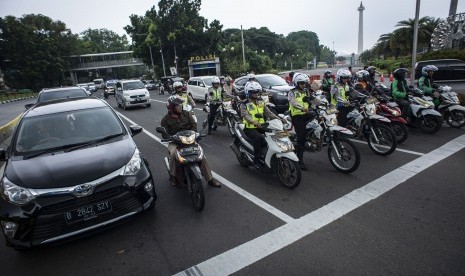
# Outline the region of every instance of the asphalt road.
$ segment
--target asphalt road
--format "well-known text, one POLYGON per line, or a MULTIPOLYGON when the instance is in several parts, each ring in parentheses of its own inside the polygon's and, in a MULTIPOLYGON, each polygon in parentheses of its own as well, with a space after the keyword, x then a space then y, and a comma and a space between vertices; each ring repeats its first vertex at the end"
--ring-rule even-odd
MULTIPOLYGON (((166 111, 164 102, 168 96, 152 92, 152 108, 136 108, 124 111, 116 106, 113 96, 108 100, 127 124, 137 123, 144 128, 144 132, 134 137, 139 148, 150 164, 159 197, 155 210, 142 214, 123 224, 95 235, 56 246, 18 252, 3 245, 3 235, 0 239, 0 275, 149 275, 225 275, 229 274, 250 275, 465 275, 465 187, 464 182, 465 130, 448 128, 445 124, 437 134, 428 135, 411 128, 409 138, 391 156, 381 157, 371 152, 366 144, 357 143, 362 159, 358 170, 348 175, 339 173, 330 165, 326 152, 304 154, 305 161, 310 169, 303 173, 301 185, 294 190, 288 190, 279 185, 276 177, 241 167, 229 147, 232 140, 226 128, 220 128, 201 142, 215 175, 224 185, 220 189, 206 186, 206 208, 200 213, 193 209, 186 191, 170 187, 163 160, 168 150, 153 137, 158 135, 155 130, 166 111)), ((24 110, 24 101, 2 105, 0 110, 24 110)), ((195 110, 200 122, 207 116, 202 110, 195 110)))

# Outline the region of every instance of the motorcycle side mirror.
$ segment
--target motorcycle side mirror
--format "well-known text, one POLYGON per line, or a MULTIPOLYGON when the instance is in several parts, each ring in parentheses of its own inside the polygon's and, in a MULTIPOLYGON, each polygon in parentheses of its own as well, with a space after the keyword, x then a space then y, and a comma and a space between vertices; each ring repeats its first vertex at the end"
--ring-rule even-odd
POLYGON ((137 134, 141 133, 143 129, 141 126, 137 125, 131 125, 130 128, 131 132, 131 136, 135 136, 137 134))
POLYGON ((263 115, 261 114, 255 114, 255 117, 258 118, 263 118, 263 115))
POLYGON ((157 132, 163 134, 167 134, 167 132, 165 128, 163 127, 157 127, 156 130, 157 132))
POLYGON ((212 96, 213 96, 213 92, 209 92, 209 95, 212 96))

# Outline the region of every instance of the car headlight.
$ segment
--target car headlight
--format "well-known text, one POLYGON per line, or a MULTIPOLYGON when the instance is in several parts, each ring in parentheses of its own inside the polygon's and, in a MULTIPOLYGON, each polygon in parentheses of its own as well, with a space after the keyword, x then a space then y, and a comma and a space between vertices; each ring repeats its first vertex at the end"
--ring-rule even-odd
POLYGON ((194 132, 192 135, 188 136, 179 136, 180 139, 182 143, 187 145, 191 144, 195 142, 195 138, 196 134, 194 132))
POLYGON ((1 184, 2 195, 3 195, 5 199, 14 204, 19 205, 23 205, 29 202, 35 198, 35 197, 29 189, 18 186, 14 184, 5 177, 4 177, 1 184))
POLYGON ((123 175, 134 175, 138 173, 141 168, 142 164, 142 159, 140 155, 140 153, 138 149, 136 149, 131 159, 126 165, 123 170, 122 176, 123 175))
POLYGON ((287 138, 283 139, 274 139, 276 143, 283 151, 284 152, 289 152, 294 150, 294 147, 291 141, 287 138))

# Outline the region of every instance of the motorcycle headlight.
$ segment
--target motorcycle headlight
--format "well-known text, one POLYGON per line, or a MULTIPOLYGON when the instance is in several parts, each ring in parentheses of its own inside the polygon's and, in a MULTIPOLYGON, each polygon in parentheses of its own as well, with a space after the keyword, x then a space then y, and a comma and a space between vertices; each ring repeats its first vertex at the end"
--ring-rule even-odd
POLYGON ((366 111, 367 114, 370 115, 375 115, 376 113, 375 109, 371 108, 367 108, 366 111))
POLYGON ((277 145, 281 148, 283 152, 289 152, 294 150, 294 147, 291 141, 287 138, 285 139, 274 139, 277 145))
POLYGON ((397 117, 401 116, 401 113, 399 111, 395 110, 393 110, 392 113, 393 116, 397 117))
POLYGON ((14 184, 5 177, 4 177, 0 186, 2 194, 6 200, 14 204, 19 205, 23 205, 29 202, 35 198, 35 197, 29 189, 18 186, 14 184))
POLYGON ((138 173, 141 168, 142 164, 142 159, 140 155, 140 153, 138 149, 136 149, 131 159, 126 165, 124 168, 122 175, 134 175, 138 173))
POLYGON ((329 121, 329 125, 336 126, 338 123, 337 119, 335 118, 331 118, 329 121))
POLYGON ((196 136, 194 132, 192 135, 188 136, 179 136, 182 143, 187 145, 190 144, 194 143, 195 141, 195 136, 196 136))

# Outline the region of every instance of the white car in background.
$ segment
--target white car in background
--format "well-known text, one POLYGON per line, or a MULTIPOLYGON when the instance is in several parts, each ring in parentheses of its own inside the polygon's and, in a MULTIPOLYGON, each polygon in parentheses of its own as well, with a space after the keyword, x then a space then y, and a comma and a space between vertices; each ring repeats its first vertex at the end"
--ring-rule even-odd
POLYGON ((129 107, 138 106, 142 106, 151 107, 151 100, 149 92, 141 80, 124 80, 116 82, 115 91, 116 100, 118 107, 121 107, 126 110, 129 107))
POLYGON ((187 92, 192 96, 194 100, 202 100, 206 101, 208 96, 208 89, 213 86, 212 85, 212 79, 216 76, 199 76, 195 77, 191 77, 188 82, 187 85, 187 92))

